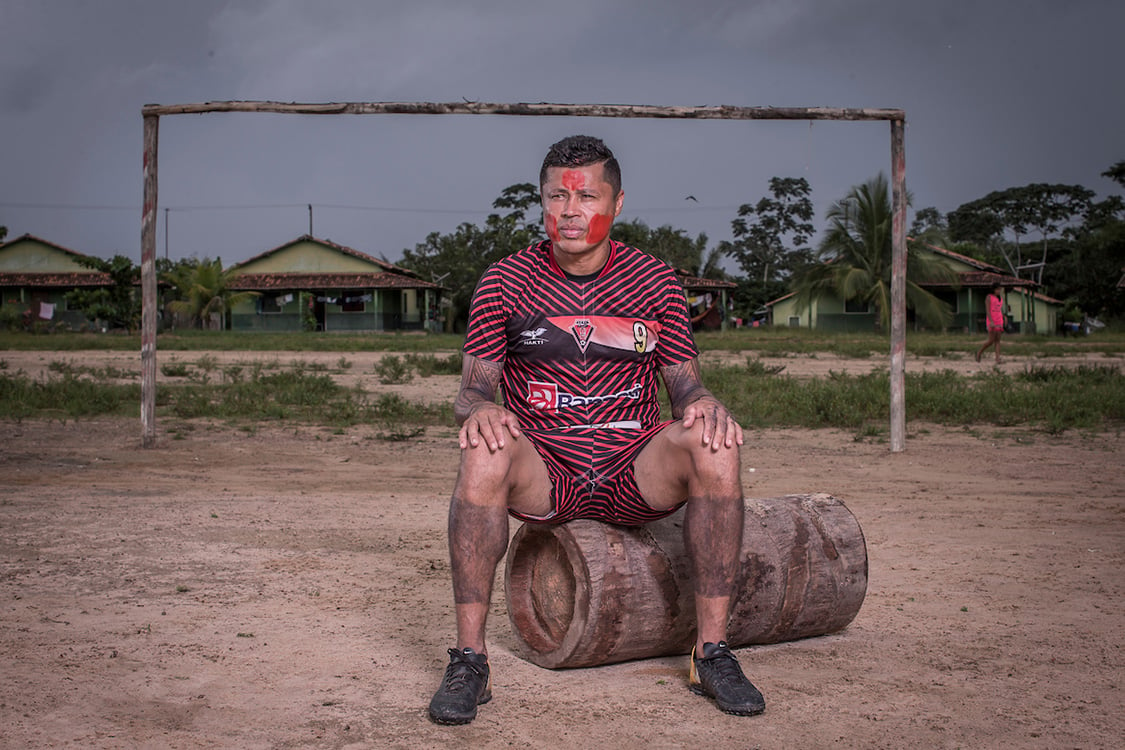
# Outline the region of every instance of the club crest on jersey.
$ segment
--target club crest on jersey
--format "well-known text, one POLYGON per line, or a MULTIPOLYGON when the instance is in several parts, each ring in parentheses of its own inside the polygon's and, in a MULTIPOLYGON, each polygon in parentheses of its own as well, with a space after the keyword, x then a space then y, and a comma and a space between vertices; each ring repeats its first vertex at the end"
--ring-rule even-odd
POLYGON ((590 341, 594 328, 589 318, 576 318, 570 329, 581 352, 585 353, 590 341))

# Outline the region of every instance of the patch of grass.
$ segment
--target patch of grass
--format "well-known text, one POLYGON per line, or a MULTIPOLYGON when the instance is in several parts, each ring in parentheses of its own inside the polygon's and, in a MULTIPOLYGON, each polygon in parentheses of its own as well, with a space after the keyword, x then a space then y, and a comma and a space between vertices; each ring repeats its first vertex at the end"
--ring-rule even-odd
POLYGON ((167 377, 187 377, 190 371, 187 363, 175 361, 161 365, 160 370, 163 375, 167 377))
POLYGON ((443 358, 439 358, 432 354, 422 355, 411 353, 404 355, 405 363, 412 368, 422 377, 430 377, 434 375, 461 375, 463 355, 459 352, 443 358))
POLYGON ((749 356, 746 362, 747 377, 760 377, 780 374, 786 369, 786 365, 766 365, 755 357, 749 356))
POLYGON ((48 371, 74 377, 87 376, 96 380, 102 379, 127 380, 136 379, 137 375, 135 372, 123 370, 112 366, 94 367, 79 365, 69 361, 61 360, 52 360, 47 366, 48 371))
MULTIPOLYGON (((214 357, 202 356, 193 369, 187 367, 187 382, 166 383, 157 389, 158 417, 176 417, 181 425, 198 418, 228 420, 253 433, 260 422, 285 420, 342 429, 359 424, 372 425, 382 440, 410 440, 422 434, 427 426, 453 424, 452 404, 427 405, 408 401, 395 394, 368 394, 358 385, 348 388, 336 383, 330 375, 297 361, 286 367, 273 363, 226 367, 219 383, 210 376, 219 366, 214 357)), ((907 419, 961 427, 978 436, 980 425, 1025 426, 1049 435, 1125 425, 1125 380, 1121 364, 1067 367, 1036 364, 1014 374, 988 369, 966 376, 949 370, 906 374, 907 419)), ((831 427, 855 431, 856 440, 883 440, 882 428, 889 420, 889 382, 886 373, 854 375, 834 371, 821 378, 799 379, 785 375, 785 365, 764 365, 759 354, 751 353, 742 365, 709 365, 702 370, 705 384, 729 406, 744 427, 831 427)), ((63 360, 50 362, 48 374, 36 378, 0 370, 0 417, 18 420, 31 417, 62 420, 101 415, 135 415, 140 398, 139 384, 119 382, 122 374, 114 368, 84 368, 63 360)), ((377 368, 381 382, 404 382, 414 374, 459 373, 461 355, 412 354, 384 356, 377 368)), ((182 439, 183 426, 172 432, 175 439, 182 439)))
MULTIPOLYGON (((906 406, 909 419, 948 425, 1032 425, 1055 435, 1067 429, 1094 429, 1125 421, 1125 377, 1119 367, 1035 368, 1014 375, 990 370, 965 377, 951 371, 906 374, 906 406)), ((801 380, 773 373, 751 358, 746 367, 724 366, 708 367, 703 373, 705 383, 720 400, 724 401, 744 427, 833 427, 857 430, 866 437, 872 426, 889 422, 889 379, 886 373, 852 375, 832 371, 827 378, 801 380)))
POLYGON ((381 358, 374 367, 375 372, 381 384, 403 384, 413 379, 413 373, 405 360, 397 355, 391 354, 381 358))
POLYGON ((34 416, 53 418, 75 418, 108 415, 136 414, 140 396, 140 385, 105 383, 67 373, 34 379, 21 372, 0 375, 0 417, 18 420, 34 416))
POLYGON ((869 440, 878 441, 884 439, 886 431, 885 427, 881 427, 874 424, 869 424, 861 426, 854 436, 854 442, 863 442, 869 440))
POLYGON ((210 373, 218 368, 218 361, 213 355, 205 354, 196 359, 196 367, 205 373, 210 373))
MULTIPOLYGON (((889 334, 876 332, 843 333, 773 326, 760 328, 697 332, 697 343, 702 351, 716 351, 755 352, 763 356, 786 357, 795 354, 809 355, 820 353, 849 357, 878 356, 890 352, 889 334)), ((1006 336, 1003 345, 1005 354, 1049 357, 1088 353, 1111 355, 1125 355, 1125 330, 1109 329, 1079 339, 1023 334, 1006 336)), ((906 351, 913 356, 968 356, 984 341, 985 334, 954 332, 907 332, 906 351)))

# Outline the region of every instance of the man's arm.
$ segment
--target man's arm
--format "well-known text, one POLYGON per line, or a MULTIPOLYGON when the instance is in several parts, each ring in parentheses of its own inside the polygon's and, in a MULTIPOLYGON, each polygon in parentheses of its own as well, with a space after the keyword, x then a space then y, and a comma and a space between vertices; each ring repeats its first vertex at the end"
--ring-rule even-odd
POLYGON ((702 442, 711 444, 713 451, 722 446, 729 448, 736 444, 743 445, 743 432, 731 413, 702 383, 697 357, 686 362, 661 368, 661 372, 671 403, 673 417, 683 420, 684 428, 690 428, 698 418, 703 420, 702 442))
POLYGON ((454 413, 457 424, 462 426, 474 407, 482 403, 495 403, 495 398, 501 380, 502 366, 467 354, 463 358, 462 376, 459 391, 454 404, 454 413))
POLYGON ((483 439, 491 451, 497 450, 505 445, 505 432, 510 433, 513 438, 519 438, 519 424, 515 415, 495 402, 503 370, 502 365, 467 354, 463 357, 461 385, 454 404, 455 419, 460 426, 459 440, 461 449, 478 446, 483 439))

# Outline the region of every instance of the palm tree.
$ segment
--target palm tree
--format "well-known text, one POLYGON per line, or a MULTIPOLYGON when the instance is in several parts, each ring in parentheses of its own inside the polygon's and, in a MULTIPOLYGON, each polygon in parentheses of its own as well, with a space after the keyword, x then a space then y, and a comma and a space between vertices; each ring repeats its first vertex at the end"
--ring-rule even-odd
POLYGON ((213 260, 205 258, 201 261, 184 261, 165 275, 165 280, 172 285, 178 298, 167 305, 174 314, 183 316, 190 320, 192 325, 206 328, 213 315, 220 315, 221 329, 226 327, 226 313, 233 307, 244 301, 258 296, 258 292, 237 292, 230 288, 236 274, 229 269, 223 270, 220 257, 213 260))
MULTIPOLYGON (((829 228, 817 251, 821 263, 809 266, 800 275, 795 285, 798 301, 804 304, 821 295, 831 293, 846 301, 856 300, 874 304, 879 313, 878 319, 884 330, 889 329, 892 252, 892 211, 886 177, 881 173, 862 185, 854 186, 842 200, 832 204, 827 213, 829 228)), ((931 253, 920 253, 908 246, 906 297, 908 306, 914 309, 918 317, 931 326, 942 329, 952 321, 952 312, 947 304, 918 284, 928 282, 954 282, 957 276, 948 265, 931 253)))

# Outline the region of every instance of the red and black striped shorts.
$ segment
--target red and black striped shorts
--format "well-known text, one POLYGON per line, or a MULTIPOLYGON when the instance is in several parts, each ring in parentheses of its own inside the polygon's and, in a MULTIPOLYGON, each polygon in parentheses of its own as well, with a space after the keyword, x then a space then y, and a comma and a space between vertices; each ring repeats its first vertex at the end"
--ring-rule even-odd
POLYGON ((651 438, 672 422, 665 422, 647 429, 580 428, 558 431, 522 430, 546 464, 552 484, 551 498, 553 511, 546 517, 531 516, 510 510, 512 516, 529 523, 545 523, 556 524, 578 519, 591 519, 619 525, 632 526, 642 525, 674 513, 683 503, 667 510, 654 510, 643 498, 636 484, 634 473, 634 460, 651 438))

